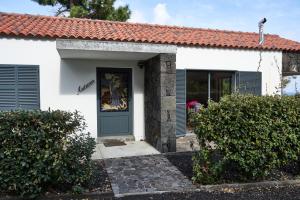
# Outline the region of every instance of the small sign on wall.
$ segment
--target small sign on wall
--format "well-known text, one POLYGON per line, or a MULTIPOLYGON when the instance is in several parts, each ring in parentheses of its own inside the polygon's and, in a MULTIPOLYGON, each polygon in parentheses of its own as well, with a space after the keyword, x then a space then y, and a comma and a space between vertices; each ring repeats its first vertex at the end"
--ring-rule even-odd
POLYGON ((90 87, 95 83, 95 80, 91 80, 91 81, 83 85, 78 87, 77 94, 78 95, 90 87))

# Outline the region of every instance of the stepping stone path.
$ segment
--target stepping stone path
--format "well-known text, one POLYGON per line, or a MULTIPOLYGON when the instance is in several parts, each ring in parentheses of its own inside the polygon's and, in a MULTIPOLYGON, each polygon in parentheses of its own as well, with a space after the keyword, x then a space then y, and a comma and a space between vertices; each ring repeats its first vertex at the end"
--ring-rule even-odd
POLYGON ((167 158, 162 155, 151 155, 149 156, 144 156, 132 157, 120 158, 106 159, 105 163, 108 175, 111 181, 111 185, 114 193, 116 196, 135 193, 148 193, 164 191, 177 191, 177 192, 190 190, 195 188, 195 187, 188 178, 187 178, 173 165, 169 162, 167 158))

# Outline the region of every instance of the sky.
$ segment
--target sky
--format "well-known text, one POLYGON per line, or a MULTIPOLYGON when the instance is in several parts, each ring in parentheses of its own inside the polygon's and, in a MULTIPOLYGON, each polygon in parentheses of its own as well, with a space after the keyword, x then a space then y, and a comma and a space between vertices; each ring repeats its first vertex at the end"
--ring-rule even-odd
MULTIPOLYGON (((264 29, 266 33, 276 34, 289 39, 295 40, 300 42, 300 0, 116 0, 115 7, 122 5, 128 4, 132 12, 129 22, 138 22, 158 24, 163 24, 194 27, 228 30, 254 32, 258 32, 258 21, 264 17, 268 18, 264 29)), ((31 14, 50 15, 54 15, 56 8, 48 6, 41 6, 30 0, 0 0, 0 12, 26 13, 31 14)))

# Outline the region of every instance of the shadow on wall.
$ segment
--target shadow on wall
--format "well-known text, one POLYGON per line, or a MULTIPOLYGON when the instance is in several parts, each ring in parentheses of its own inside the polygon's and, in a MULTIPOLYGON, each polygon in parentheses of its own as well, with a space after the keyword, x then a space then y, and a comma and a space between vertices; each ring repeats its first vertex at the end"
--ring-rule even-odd
POLYGON ((78 94, 81 95, 86 95, 95 94, 96 90, 96 68, 97 64, 93 61, 82 60, 70 59, 61 59, 60 64, 60 94, 63 95, 77 95, 78 93, 78 88, 81 87, 81 88, 85 85, 89 83, 94 80, 94 83, 92 84, 87 88, 83 91, 78 94))
POLYGON ((144 68, 137 67, 137 61, 111 60, 75 59, 61 59, 60 63, 59 82, 59 94, 62 96, 57 99, 57 104, 64 109, 79 110, 85 117, 91 133, 94 133, 93 137, 97 137, 97 125, 96 82, 96 69, 101 67, 110 68, 132 68, 133 78, 132 82, 133 90, 133 101, 134 123, 133 125, 135 137, 139 139, 144 139, 144 72, 144 68), (95 79, 95 83, 78 95, 77 94, 78 87, 86 84, 95 79))

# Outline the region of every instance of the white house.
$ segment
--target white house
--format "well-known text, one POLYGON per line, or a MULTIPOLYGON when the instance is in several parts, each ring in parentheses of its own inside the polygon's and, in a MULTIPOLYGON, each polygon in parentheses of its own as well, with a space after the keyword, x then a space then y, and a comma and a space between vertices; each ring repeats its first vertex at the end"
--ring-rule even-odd
POLYGON ((162 152, 169 151, 174 151, 176 135, 184 134, 186 130, 186 104, 193 102, 205 104, 210 99, 217 101, 224 95, 236 91, 243 93, 247 92, 262 95, 280 93, 279 87, 283 64, 283 56, 291 54, 300 55, 300 43, 282 38, 276 35, 265 35, 265 42, 261 47, 258 43, 259 37, 256 33, 237 32, 205 29, 105 21, 97 20, 79 19, 0 13, 0 110, 21 109, 59 109, 72 111, 77 110, 83 114, 88 125, 88 130, 94 138, 117 136, 130 136, 137 140, 146 140, 162 152))

